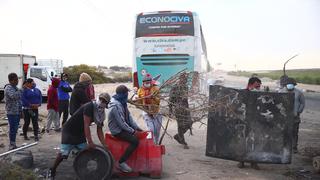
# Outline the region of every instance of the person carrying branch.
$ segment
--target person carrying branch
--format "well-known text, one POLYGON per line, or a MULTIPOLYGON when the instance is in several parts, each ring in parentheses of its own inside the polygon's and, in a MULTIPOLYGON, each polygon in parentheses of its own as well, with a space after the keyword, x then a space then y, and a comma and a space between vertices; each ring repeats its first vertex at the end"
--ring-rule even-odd
POLYGON ((188 74, 184 72, 180 74, 178 83, 172 88, 170 92, 169 103, 169 107, 170 115, 173 115, 176 119, 178 128, 178 132, 174 137, 174 138, 178 143, 183 145, 185 149, 189 149, 189 147, 185 140, 184 135, 188 130, 192 131, 191 130, 193 122, 191 118, 190 109, 189 111, 188 94, 188 74))
POLYGON ((162 126, 162 116, 163 115, 159 114, 160 104, 159 89, 158 87, 153 80, 152 76, 150 74, 146 74, 143 79, 143 82, 142 87, 139 88, 137 92, 138 98, 136 101, 137 103, 142 105, 142 106, 145 111, 143 111, 143 118, 149 130, 153 133, 154 137, 154 141, 157 145, 159 142, 161 126, 162 126))

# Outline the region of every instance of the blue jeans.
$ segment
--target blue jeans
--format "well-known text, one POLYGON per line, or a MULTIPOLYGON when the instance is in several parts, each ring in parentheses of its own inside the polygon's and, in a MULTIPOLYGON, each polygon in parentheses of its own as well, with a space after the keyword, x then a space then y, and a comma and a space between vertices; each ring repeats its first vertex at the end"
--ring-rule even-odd
POLYGON ((16 142, 16 136, 19 125, 20 117, 20 115, 11 115, 7 114, 9 126, 10 127, 9 132, 9 136, 10 142, 11 144, 16 142))

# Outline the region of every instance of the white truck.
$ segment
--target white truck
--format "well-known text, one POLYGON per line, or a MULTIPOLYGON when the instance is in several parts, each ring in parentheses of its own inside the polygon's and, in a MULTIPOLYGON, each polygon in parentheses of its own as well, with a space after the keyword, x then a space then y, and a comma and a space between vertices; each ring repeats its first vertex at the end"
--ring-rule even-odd
POLYGON ((39 66, 48 66, 55 70, 56 75, 59 76, 60 76, 62 72, 63 74, 63 60, 59 59, 37 59, 37 62, 39 66))
POLYGON ((7 83, 8 85, 8 74, 13 72, 18 75, 19 81, 18 88, 22 88, 22 82, 28 78, 32 78, 37 85, 37 87, 41 92, 44 97, 48 96, 47 95, 47 90, 51 84, 51 80, 56 74, 55 70, 48 66, 39 66, 35 56, 19 54, 0 54, 0 102, 4 97, 4 88, 7 83))

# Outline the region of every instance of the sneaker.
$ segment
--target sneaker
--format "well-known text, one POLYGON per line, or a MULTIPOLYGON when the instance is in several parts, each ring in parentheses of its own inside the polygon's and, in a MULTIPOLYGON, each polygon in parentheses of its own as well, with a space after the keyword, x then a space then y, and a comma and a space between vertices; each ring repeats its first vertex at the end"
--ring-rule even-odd
POLYGON ((30 138, 28 136, 24 135, 24 140, 30 140, 30 138))
POLYGON ((56 132, 61 132, 61 128, 59 128, 57 129, 53 130, 56 132))
POLYGON ((16 144, 10 144, 9 147, 9 151, 17 148, 16 144))
POLYGON ((185 149, 189 149, 189 146, 186 144, 184 144, 183 147, 185 149))
POLYGON ((256 170, 260 170, 260 168, 257 163, 251 163, 251 168, 255 169, 256 170))
POLYGON ((124 162, 123 162, 119 164, 119 167, 122 172, 128 173, 132 172, 132 168, 129 166, 124 162))
POLYGON ((293 153, 296 154, 298 153, 298 149, 297 148, 293 148, 293 153))
POLYGON ((39 137, 37 136, 35 137, 34 138, 35 141, 39 141, 39 137))
POLYGON ((50 130, 46 129, 46 133, 49 133, 49 131, 50 130))
POLYGON ((239 167, 237 168, 244 168, 245 167, 244 162, 239 162, 237 166, 239 167))
POLYGON ((55 174, 56 172, 52 170, 54 169, 50 168, 47 172, 46 179, 50 179, 49 178, 53 180, 54 180, 55 174))
POLYGON ((176 134, 175 136, 174 134, 174 138, 179 144, 183 144, 178 134, 176 134))

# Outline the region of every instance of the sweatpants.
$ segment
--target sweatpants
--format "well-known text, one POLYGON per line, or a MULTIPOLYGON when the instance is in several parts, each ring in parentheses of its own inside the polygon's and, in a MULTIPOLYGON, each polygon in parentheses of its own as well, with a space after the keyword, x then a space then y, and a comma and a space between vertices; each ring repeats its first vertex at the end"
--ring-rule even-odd
POLYGON ((135 151, 139 144, 139 140, 136 136, 125 131, 123 131, 118 134, 114 135, 115 137, 120 139, 129 143, 129 145, 124 153, 119 160, 119 164, 120 163, 127 161, 133 152, 135 151))
POLYGON ((62 114, 63 114, 63 118, 62 125, 67 121, 69 113, 69 100, 59 100, 59 119, 60 119, 62 114))
POLYGON ((143 114, 143 118, 149 130, 153 133, 154 137, 154 143, 157 144, 159 143, 160 133, 162 125, 162 115, 158 114, 151 116, 144 112, 143 114))
POLYGON ((54 125, 54 129, 57 130, 60 128, 59 112, 56 112, 56 111, 52 109, 48 109, 47 123, 46 130, 50 130, 52 122, 54 125))
POLYGON ((35 137, 38 137, 38 132, 39 128, 38 123, 38 109, 23 109, 24 117, 23 134, 25 136, 27 136, 27 132, 30 124, 30 120, 31 118, 32 122, 34 134, 35 137))

